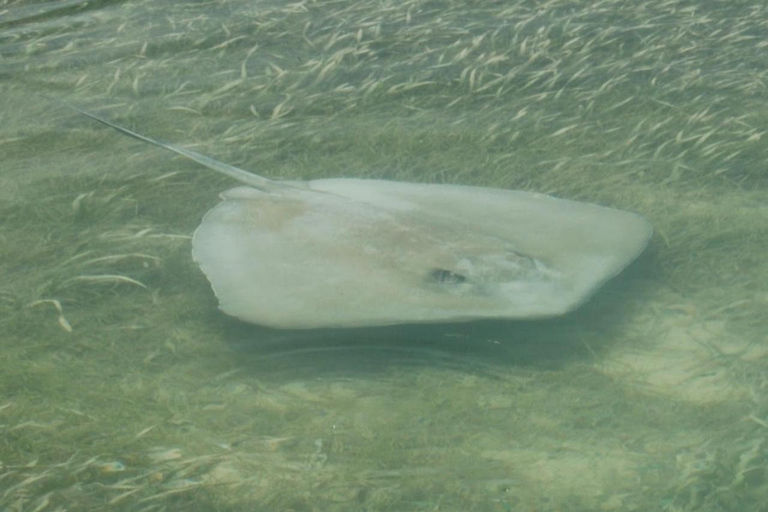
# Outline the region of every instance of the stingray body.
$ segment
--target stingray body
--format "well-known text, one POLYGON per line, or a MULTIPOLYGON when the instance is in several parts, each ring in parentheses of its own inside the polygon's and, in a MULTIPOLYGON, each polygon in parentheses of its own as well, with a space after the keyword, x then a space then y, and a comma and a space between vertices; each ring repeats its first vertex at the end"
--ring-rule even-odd
POLYGON ((185 156, 246 185, 223 192, 221 203, 206 214, 193 239, 193 257, 210 281, 223 312, 248 322, 276 328, 300 329, 466 321, 482 319, 525 319, 558 316, 579 307, 606 281, 618 273, 644 250, 653 231, 647 221, 636 214, 529 192, 454 185, 410 183, 359 179, 328 179, 299 182, 270 180, 196 153, 151 139, 90 113, 74 109, 125 134, 185 156))

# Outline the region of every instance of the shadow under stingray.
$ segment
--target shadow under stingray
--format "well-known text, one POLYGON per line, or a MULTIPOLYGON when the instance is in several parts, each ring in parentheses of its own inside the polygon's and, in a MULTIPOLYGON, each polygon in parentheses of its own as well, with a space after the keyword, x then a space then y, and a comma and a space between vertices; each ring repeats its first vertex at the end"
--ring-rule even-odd
POLYGON ((526 367, 534 369, 555 370, 575 361, 598 357, 601 352, 617 343, 625 334, 628 316, 632 314, 633 303, 644 301, 657 264, 654 251, 650 250, 604 286, 582 307, 564 316, 545 320, 490 320, 462 323, 430 324, 410 324, 381 327, 293 330, 273 329, 250 324, 219 314, 216 321, 221 323, 221 333, 243 369, 262 378, 271 376, 277 379, 350 377, 381 374, 398 368, 417 367, 444 368, 463 373, 502 378, 510 367, 526 367))
POLYGON ((266 372, 287 375, 307 374, 317 377, 367 375, 388 371, 395 368, 423 366, 449 368, 469 373, 493 373, 493 369, 511 365, 557 366, 578 353, 583 354, 584 348, 569 342, 568 329, 565 321, 529 322, 481 322, 464 324, 403 325, 373 328, 329 329, 306 331, 278 331, 228 321, 227 338, 237 358, 250 369, 262 375, 266 372))
POLYGON ((643 263, 636 263, 621 276, 611 281, 586 304, 570 314, 553 319, 530 321, 482 321, 463 323, 397 325, 393 326, 337 329, 279 330, 252 325, 228 317, 220 316, 223 334, 233 354, 248 372, 277 379, 338 378, 381 374, 398 368, 417 367, 444 368, 461 373, 503 378, 510 366, 554 370, 574 361, 591 359, 621 339, 631 302, 641 299, 642 291, 638 281, 645 272, 643 263))

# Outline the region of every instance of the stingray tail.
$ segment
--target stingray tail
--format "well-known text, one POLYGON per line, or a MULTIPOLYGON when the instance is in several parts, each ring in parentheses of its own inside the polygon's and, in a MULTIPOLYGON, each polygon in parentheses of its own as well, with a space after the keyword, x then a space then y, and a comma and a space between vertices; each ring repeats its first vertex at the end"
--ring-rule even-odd
POLYGON ((284 189, 290 185, 268 179, 187 149, 176 147, 171 145, 140 134, 111 122, 104 118, 58 100, 53 100, 79 113, 126 135, 178 154, 194 161, 210 169, 230 177, 242 183, 266 192, 273 192, 284 189))

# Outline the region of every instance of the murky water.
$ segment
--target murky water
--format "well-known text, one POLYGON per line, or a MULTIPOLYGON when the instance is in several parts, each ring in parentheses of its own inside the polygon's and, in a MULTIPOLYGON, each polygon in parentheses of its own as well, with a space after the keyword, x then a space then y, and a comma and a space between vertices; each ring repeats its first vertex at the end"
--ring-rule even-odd
POLYGON ((11 510, 193 510, 598 510, 737 511, 765 509, 768 424, 765 251, 768 238, 765 150, 768 9, 757 4, 698 4, 681 1, 503 2, 235 1, 0 2, 0 276, 0 432, 0 508, 11 510), (576 313, 559 320, 292 332, 270 330, 233 321, 217 311, 216 299, 190 255, 190 235, 231 181, 82 118, 56 101, 66 101, 138 131, 272 178, 366 177, 532 190, 642 213, 653 222, 657 234, 645 255, 576 313))

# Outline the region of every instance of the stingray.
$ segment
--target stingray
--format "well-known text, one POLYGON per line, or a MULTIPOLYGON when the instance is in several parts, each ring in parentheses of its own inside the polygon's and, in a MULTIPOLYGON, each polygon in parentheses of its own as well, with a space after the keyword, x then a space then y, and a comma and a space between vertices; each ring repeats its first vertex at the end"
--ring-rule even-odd
POLYGON ((95 114, 71 108, 128 136, 177 153, 243 184, 221 194, 222 201, 205 215, 192 239, 192 256, 208 279, 224 313, 250 323, 281 329, 341 328, 420 323, 464 322, 485 319, 536 319, 564 315, 582 305, 608 280, 616 275, 643 252, 653 232, 649 223, 637 214, 532 192, 447 184, 428 184, 350 178, 286 181, 268 179, 183 148, 176 147, 121 127, 95 114))

